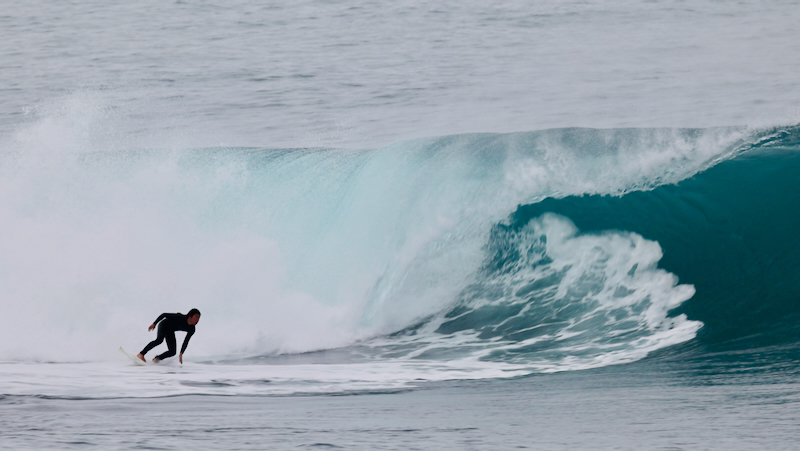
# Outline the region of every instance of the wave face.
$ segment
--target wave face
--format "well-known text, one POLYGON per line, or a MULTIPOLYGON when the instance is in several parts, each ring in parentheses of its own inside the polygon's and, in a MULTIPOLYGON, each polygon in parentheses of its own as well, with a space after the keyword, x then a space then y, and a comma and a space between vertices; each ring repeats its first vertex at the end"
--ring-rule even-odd
POLYGON ((798 346, 800 285, 795 274, 800 258, 800 241, 795 234, 800 221, 796 175, 800 169, 800 131, 796 126, 756 132, 732 145, 707 167, 680 181, 653 179, 653 187, 637 186, 626 192, 558 196, 519 206, 507 219, 494 225, 485 246, 483 265, 452 307, 377 344, 388 356, 407 355, 417 358, 472 359, 509 363, 543 371, 586 368, 638 360, 654 350, 684 342, 678 353, 702 354, 798 346))
POLYGON ((146 341, 139 331, 159 313, 198 307, 205 316, 191 347, 212 362, 341 348, 352 358, 388 361, 435 361, 466 368, 489 367, 550 371, 584 368, 638 360, 652 351, 699 337, 707 345, 779 343, 796 330, 796 287, 793 273, 797 257, 794 177, 798 136, 797 127, 755 131, 738 128, 700 129, 563 129, 524 133, 463 135, 406 142, 375 150, 218 148, 188 149, 164 147, 121 151, 94 137, 98 128, 54 118, 32 125, 1 145, 0 168, 0 302, 7 315, 0 319, 0 358, 7 360, 100 360, 118 357, 108 343, 146 341), (52 139, 66 129, 70 139, 52 139))
POLYGON ((420 346, 413 354, 420 357, 469 354, 471 358, 526 364, 542 371, 583 368, 636 360, 656 349, 698 338, 677 352, 708 353, 755 350, 770 347, 797 347, 800 328, 800 283, 795 275, 800 263, 798 174, 800 169, 800 131, 796 126, 754 133, 710 167, 680 181, 615 195, 593 194, 552 197, 518 207, 508 219, 495 225, 485 246, 486 256, 476 281, 462 291, 455 306, 426 321, 396 335, 420 346))

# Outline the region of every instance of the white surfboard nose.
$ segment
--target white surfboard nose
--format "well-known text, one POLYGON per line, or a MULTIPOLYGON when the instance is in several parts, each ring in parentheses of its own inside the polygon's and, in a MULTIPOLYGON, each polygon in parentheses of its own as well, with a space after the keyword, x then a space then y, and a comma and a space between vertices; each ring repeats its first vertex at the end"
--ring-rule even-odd
POLYGON ((148 363, 144 361, 139 358, 135 355, 131 354, 126 351, 121 347, 119 349, 121 353, 122 353, 132 360, 135 365, 143 366, 147 364, 148 363))

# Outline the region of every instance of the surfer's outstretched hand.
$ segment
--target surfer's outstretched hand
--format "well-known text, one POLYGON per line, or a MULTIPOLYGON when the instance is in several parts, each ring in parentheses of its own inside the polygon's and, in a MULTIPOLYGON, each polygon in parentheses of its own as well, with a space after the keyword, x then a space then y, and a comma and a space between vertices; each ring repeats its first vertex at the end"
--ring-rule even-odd
POLYGON ((155 327, 155 324, 151 324, 148 329, 148 331, 152 331, 155 327))
POLYGON ((181 364, 183 363, 182 358, 182 353, 180 353, 179 356, 179 360, 181 364))

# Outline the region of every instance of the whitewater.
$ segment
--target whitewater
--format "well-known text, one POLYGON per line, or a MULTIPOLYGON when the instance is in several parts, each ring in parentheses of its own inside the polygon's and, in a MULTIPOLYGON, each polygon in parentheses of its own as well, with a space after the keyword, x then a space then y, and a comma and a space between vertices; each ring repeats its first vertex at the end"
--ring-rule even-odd
POLYGON ((451 3, 279 3, 264 5, 244 0, 232 3, 96 5, 89 2, 10 4, 0 16, 0 55, 6 63, 0 85, 0 398, 0 449, 158 448, 244 449, 314 447, 365 449, 642 449, 790 449, 797 440, 800 308, 797 172, 800 167, 798 5, 637 2, 451 3), (146 329, 159 312, 204 312, 181 366, 175 359, 147 367, 134 366, 117 348, 135 353, 155 337, 146 329))

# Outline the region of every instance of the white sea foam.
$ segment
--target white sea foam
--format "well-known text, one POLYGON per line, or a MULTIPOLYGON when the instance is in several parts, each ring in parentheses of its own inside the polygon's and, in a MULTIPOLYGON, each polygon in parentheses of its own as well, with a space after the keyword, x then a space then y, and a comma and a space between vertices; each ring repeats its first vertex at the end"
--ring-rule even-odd
POLYGON ((337 394, 349 392, 388 392, 411 388, 425 382, 466 379, 478 379, 519 376, 527 373, 509 365, 496 364, 432 362, 389 362, 348 364, 242 365, 190 363, 178 365, 173 362, 166 362, 158 365, 138 366, 128 363, 62 363, 58 364, 0 363, 0 376, 4 395, 21 395, 78 398, 155 397, 195 394, 218 395, 260 395, 337 394))
POLYGON ((610 232, 599 234, 581 234, 567 218, 547 214, 530 222, 524 229, 502 237, 505 254, 498 257, 504 261, 502 269, 482 272, 462 296, 462 300, 451 310, 445 311, 405 334, 371 341, 367 345, 380 355, 404 359, 425 359, 476 362, 507 362, 530 371, 547 372, 583 369, 638 360, 654 350, 692 339, 703 323, 688 320, 684 315, 669 317, 668 312, 695 295, 693 286, 678 284, 676 276, 656 267, 662 255, 659 245, 634 233, 610 232))

